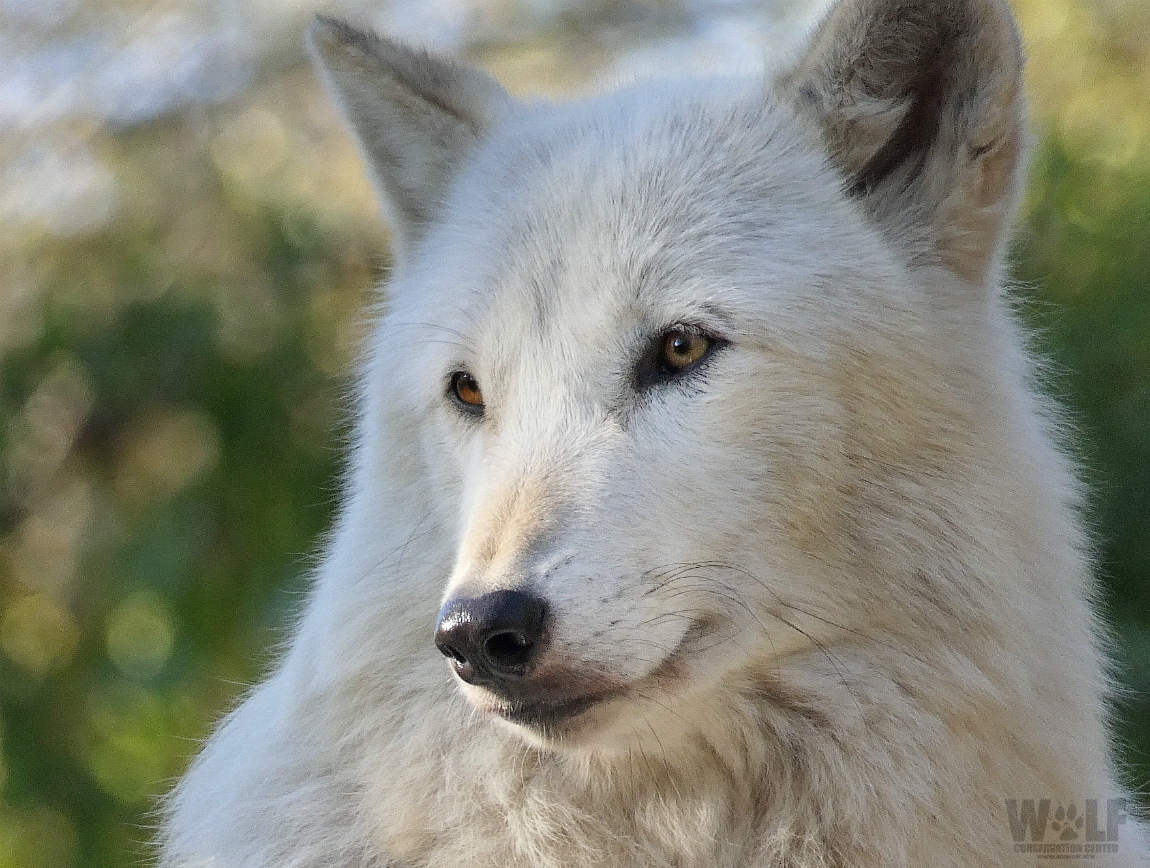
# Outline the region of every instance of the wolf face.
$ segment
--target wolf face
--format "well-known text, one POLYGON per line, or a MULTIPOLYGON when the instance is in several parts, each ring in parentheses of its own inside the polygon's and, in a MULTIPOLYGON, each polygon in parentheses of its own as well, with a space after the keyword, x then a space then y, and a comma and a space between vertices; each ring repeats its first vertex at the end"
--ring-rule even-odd
POLYGON ((425 441, 435 444, 448 502, 462 504, 455 566, 447 582, 440 646, 451 655, 473 701, 552 737, 576 738, 596 721, 641 719, 620 704, 661 701, 665 691, 704 690, 714 676, 760 651, 739 645, 757 635, 779 568, 761 553, 781 551, 788 476, 808 460, 812 434, 837 424, 833 396, 796 391, 794 364, 817 367, 831 322, 787 328, 788 307, 803 303, 794 288, 846 276, 853 263, 823 264, 825 275, 784 260, 801 254, 787 238, 798 219, 844 238, 866 232, 850 209, 816 189, 834 187, 832 175, 781 125, 759 145, 720 134, 700 153, 685 153, 671 171, 666 167, 676 132, 691 124, 718 129, 726 112, 756 111, 755 103, 719 105, 704 92, 688 113, 634 117, 623 134, 587 119, 561 121, 561 135, 580 140, 574 155, 538 153, 546 138, 497 144, 475 164, 475 200, 488 204, 446 219, 450 230, 430 233, 426 244, 456 251, 398 289, 384 339, 393 347, 412 340, 402 390, 424 381, 425 441), (488 627, 475 613, 493 593, 529 595, 522 623, 488 627), (451 380, 464 373, 481 393, 482 409, 461 402, 451 380), (712 149, 747 153, 732 171, 715 170, 712 149), (571 717, 555 712, 602 698, 605 708, 571 717), (502 636, 509 640, 509 668, 487 654, 502 636), (809 186, 788 181, 784 172, 797 170, 817 180, 809 186), (653 155, 636 145, 669 138, 653 155), (792 422, 796 398, 811 409, 792 422), (484 187, 491 176, 507 178, 494 192, 484 187), (412 323, 436 322, 432 331, 409 328, 412 323), (739 226, 761 226, 749 239, 739 226), (618 168, 604 173, 602 158, 618 168))
POLYGON ((946 3, 849 3, 825 21, 807 59, 777 79, 650 84, 567 106, 517 105, 486 77, 326 21, 312 33, 318 56, 358 132, 402 239, 388 307, 372 350, 382 404, 409 419, 455 551, 435 638, 470 702, 535 742, 625 750, 652 738, 664 745, 726 686, 755 681, 789 655, 874 631, 892 616, 891 592, 915 600, 901 629, 934 630, 946 612, 929 610, 929 589, 903 589, 904 562, 880 588, 856 570, 875 523, 866 493, 893 487, 890 522, 923 547, 951 516, 908 479, 923 475, 957 486, 978 473, 961 447, 983 435, 965 405, 994 390, 993 375, 974 358, 995 279, 1003 214, 1010 210, 1020 153, 1019 47, 1006 10, 996 2, 946 3))

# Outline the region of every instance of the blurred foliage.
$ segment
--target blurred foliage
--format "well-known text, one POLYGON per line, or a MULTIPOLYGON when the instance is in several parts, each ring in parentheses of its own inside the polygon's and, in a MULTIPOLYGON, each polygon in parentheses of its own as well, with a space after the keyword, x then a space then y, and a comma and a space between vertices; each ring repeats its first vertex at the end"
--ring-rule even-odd
POLYGON ((1118 626, 1119 680, 1131 688, 1119 707, 1119 731, 1131 769, 1131 782, 1145 790, 1150 783, 1150 597, 1150 160, 1124 166, 1106 166, 1093 155, 1076 152, 1055 135, 1043 144, 1036 161, 1025 228, 1018 242, 1016 276, 1023 281, 1023 312, 1037 328, 1039 348, 1051 362, 1051 384, 1079 425, 1076 441, 1092 490, 1090 517, 1098 533, 1103 602, 1109 619, 1118 626))
MULTIPOLYGON (((119 866, 143 860, 156 797, 180 771, 214 721, 257 676, 300 602, 305 577, 336 497, 348 373, 387 243, 357 156, 309 71, 294 62, 261 76, 232 102, 197 105, 130 127, 75 121, 53 131, 61 158, 45 162, 40 144, 9 146, 37 171, 3 172, 3 183, 38 202, 33 219, 6 222, 0 243, 0 599, 0 868, 119 866), (63 171, 72 187, 52 186, 63 171)), ((1150 13, 1143 0, 1017 0, 1031 54, 1030 69, 1040 140, 1016 256, 1023 308, 1053 366, 1052 386, 1072 408, 1095 496, 1105 605, 1119 632, 1120 679, 1134 689, 1119 715, 1134 783, 1150 782, 1150 484, 1150 13)), ((572 75, 561 76, 562 37, 476 49, 516 89, 573 89, 572 75)), ((586 7, 606 15, 611 3, 586 7)))
POLYGON ((346 373, 385 242, 352 150, 308 71, 278 77, 239 105, 88 140, 115 172, 120 198, 117 216, 97 232, 7 240, 9 279, 34 284, 35 306, 12 312, 0 325, 5 344, 0 386, 0 691, 4 797, 0 805, 0 866, 124 865, 142 858, 153 799, 181 769, 207 727, 254 677, 290 616, 334 499, 346 373), (344 193, 340 172, 358 188, 344 193))

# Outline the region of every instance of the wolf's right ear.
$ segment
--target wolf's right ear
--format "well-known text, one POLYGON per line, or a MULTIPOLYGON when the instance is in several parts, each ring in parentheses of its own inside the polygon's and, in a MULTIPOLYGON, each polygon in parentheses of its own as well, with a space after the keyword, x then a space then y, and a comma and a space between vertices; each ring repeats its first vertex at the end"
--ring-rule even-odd
POLYGON ((896 241, 906 244, 916 261, 937 261, 971 283, 984 284, 1002 253, 1005 229, 1017 199, 1026 141, 1025 108, 1022 87, 1023 51, 1007 0, 838 0, 814 33, 806 55, 778 81, 797 111, 815 121, 831 157, 846 177, 849 191, 896 241))
POLYGON ((493 79, 479 71, 375 35, 362 32, 342 22, 318 15, 309 31, 309 43, 314 59, 336 96, 361 145, 390 216, 398 254, 411 248, 422 236, 441 205, 449 182, 467 155, 494 121, 514 104, 511 96, 493 79))

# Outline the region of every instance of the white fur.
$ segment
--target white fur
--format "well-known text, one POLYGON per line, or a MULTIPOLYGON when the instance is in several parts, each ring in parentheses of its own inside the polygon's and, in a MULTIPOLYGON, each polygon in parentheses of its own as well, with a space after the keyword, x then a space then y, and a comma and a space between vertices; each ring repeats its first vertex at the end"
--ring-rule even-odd
MULTIPOLYGON (((1035 865, 1011 840, 1004 800, 1051 799, 1054 804, 1120 797, 1106 729, 1107 683, 1074 471, 1058 447, 1058 420, 1032 387, 1033 370, 1001 289, 1002 234, 1016 201, 1024 134, 1018 42, 1007 10, 995 0, 844 0, 818 31, 807 54, 779 79, 656 82, 566 106, 517 106, 481 74, 326 21, 313 34, 317 55, 360 138, 400 232, 399 264, 369 353, 346 500, 293 644, 275 672, 226 719, 173 795, 163 837, 163 866, 623 866, 846 868, 1035 865), (528 582, 546 597, 554 617, 547 664, 616 695, 547 735, 499 719, 485 690, 459 683, 432 643, 438 607, 458 589, 517 588, 528 582), (675 324, 699 325, 729 341, 695 374, 638 394, 628 374, 644 341, 675 324), (487 414, 469 418, 446 397, 447 375, 465 367, 482 385, 487 414), (907 116, 927 110, 934 134, 889 157, 907 116)), ((1148 864, 1132 801, 1117 852, 1094 860, 1107 868, 1148 864)))

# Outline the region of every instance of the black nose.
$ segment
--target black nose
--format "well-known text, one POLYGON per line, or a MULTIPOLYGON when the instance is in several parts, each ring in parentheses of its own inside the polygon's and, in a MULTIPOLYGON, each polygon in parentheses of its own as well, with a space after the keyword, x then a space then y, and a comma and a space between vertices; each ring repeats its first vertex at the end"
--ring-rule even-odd
POLYGON ((479 597, 449 600, 441 610, 435 637, 435 644, 443 654, 451 660, 458 675, 470 684, 485 685, 516 680, 523 677, 540 648, 545 633, 546 605, 540 598, 518 591, 500 590, 479 597))

